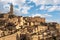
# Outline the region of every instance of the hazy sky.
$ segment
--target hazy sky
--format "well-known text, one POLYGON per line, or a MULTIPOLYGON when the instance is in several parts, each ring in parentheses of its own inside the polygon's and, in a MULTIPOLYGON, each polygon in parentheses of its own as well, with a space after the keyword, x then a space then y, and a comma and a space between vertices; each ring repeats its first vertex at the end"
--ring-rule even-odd
POLYGON ((52 21, 50 22, 54 21, 52 22, 56 22, 60 23, 60 0, 0 0, 0 12, 9 12, 10 4, 11 2, 14 6, 14 12, 16 15, 29 16, 33 16, 31 17, 38 16, 45 17, 47 22, 52 21))

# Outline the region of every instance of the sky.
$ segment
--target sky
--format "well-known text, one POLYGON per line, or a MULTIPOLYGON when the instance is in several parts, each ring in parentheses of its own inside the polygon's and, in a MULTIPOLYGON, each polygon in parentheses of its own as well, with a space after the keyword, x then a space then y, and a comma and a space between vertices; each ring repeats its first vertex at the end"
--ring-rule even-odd
POLYGON ((14 4, 13 5, 14 10, 14 14, 21 16, 27 16, 31 17, 38 16, 46 18, 46 22, 56 22, 60 23, 60 0, 0 0, 0 12, 2 13, 6 13, 10 11, 9 8, 10 10, 10 3, 14 4))

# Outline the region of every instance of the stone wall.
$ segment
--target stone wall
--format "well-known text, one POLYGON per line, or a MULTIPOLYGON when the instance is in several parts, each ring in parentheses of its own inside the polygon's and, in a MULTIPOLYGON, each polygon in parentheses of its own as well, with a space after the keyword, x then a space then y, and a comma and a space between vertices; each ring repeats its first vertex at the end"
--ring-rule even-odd
POLYGON ((11 35, 0 38, 0 40, 16 40, 16 34, 13 34, 11 35))

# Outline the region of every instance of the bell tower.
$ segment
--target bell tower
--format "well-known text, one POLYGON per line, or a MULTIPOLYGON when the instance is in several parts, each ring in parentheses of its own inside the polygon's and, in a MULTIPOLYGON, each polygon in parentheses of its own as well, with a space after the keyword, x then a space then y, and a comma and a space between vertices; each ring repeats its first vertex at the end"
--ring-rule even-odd
POLYGON ((10 4, 10 10, 9 14, 13 14, 13 4, 10 4))

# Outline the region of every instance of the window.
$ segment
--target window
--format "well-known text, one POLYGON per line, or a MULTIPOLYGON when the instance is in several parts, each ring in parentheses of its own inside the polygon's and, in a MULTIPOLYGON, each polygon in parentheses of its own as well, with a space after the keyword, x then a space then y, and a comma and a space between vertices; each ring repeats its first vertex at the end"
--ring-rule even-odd
POLYGON ((0 20, 0 26, 1 26, 5 25, 6 21, 4 20, 0 20))
POLYGON ((0 14, 0 18, 4 18, 4 15, 2 14, 0 14))
POLYGON ((24 23, 24 25, 27 25, 27 23, 24 23))

